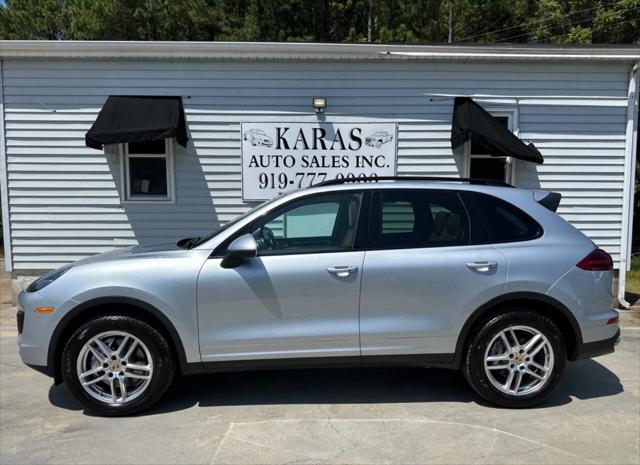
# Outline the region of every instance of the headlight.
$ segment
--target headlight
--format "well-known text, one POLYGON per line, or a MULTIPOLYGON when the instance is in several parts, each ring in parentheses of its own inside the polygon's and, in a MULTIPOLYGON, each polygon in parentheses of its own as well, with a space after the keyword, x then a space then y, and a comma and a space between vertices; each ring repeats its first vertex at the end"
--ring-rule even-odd
POLYGON ((42 276, 31 283, 26 289, 27 292, 35 292, 40 290, 50 284, 56 280, 70 269, 72 266, 68 265, 55 270, 50 272, 42 276))

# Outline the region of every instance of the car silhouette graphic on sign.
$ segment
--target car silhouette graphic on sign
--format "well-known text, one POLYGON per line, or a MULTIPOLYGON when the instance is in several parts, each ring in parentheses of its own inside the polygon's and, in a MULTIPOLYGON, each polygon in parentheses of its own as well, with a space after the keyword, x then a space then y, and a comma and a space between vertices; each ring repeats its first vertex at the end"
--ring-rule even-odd
POLYGON ((268 136, 262 130, 258 129, 249 129, 244 134, 244 140, 248 140, 253 146, 266 146, 271 147, 273 144, 273 140, 268 136))
POLYGON ((365 138, 365 145, 378 148, 384 144, 392 141, 393 137, 391 134, 385 131, 380 131, 370 135, 365 138))

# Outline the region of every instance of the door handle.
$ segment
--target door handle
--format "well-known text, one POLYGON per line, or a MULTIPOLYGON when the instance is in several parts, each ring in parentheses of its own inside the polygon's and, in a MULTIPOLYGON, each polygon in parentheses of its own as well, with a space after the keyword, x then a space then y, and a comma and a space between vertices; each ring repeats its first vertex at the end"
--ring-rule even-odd
POLYGON ((496 262, 484 261, 473 261, 475 262, 470 262, 466 263, 467 267, 473 270, 476 270, 480 272, 487 272, 496 267, 497 263, 496 262))
POLYGON ((349 266, 345 265, 343 266, 338 266, 328 267, 327 270, 330 273, 334 274, 339 277, 346 277, 350 275, 352 273, 354 273, 358 271, 358 267, 356 266, 349 266))

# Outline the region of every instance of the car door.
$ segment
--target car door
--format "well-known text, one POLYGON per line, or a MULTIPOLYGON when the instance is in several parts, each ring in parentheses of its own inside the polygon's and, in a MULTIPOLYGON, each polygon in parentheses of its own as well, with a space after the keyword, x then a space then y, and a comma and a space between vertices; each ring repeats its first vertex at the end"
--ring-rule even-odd
POLYGON ((362 282, 361 307, 361 348, 363 357, 370 356, 420 354, 425 356, 425 361, 448 361, 454 352, 458 334, 470 313, 483 303, 501 294, 506 278, 506 259, 500 251, 490 244, 472 245, 473 225, 458 193, 450 190, 407 190, 385 189, 374 194, 370 227, 371 244, 365 258, 362 282))
POLYGON ((357 249, 359 219, 365 199, 361 191, 345 191, 338 193, 318 194, 291 202, 255 221, 230 239, 246 233, 254 234, 258 248, 258 257, 246 259, 236 268, 221 268, 221 262, 224 250, 207 260, 201 271, 198 282, 198 313, 200 350, 204 362, 282 358, 314 358, 345 356, 359 357, 358 309, 364 252, 357 249))

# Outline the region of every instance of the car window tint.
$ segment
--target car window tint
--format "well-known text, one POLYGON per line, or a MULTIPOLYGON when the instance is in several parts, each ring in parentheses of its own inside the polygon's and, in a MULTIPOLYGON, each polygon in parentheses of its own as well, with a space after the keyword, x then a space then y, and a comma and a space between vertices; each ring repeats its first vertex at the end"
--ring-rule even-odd
POLYGON ((466 212, 456 192, 434 191, 380 191, 379 198, 379 228, 377 232, 377 245, 382 248, 433 247, 463 245, 469 244, 469 224, 466 212))
POLYGON ((512 204, 491 195, 471 192, 467 192, 462 195, 465 202, 473 213, 472 217, 473 226, 477 223, 484 231, 472 234, 474 242, 489 242, 493 243, 523 241, 533 239, 540 236, 542 232, 541 226, 526 213, 512 204))
POLYGON ((353 246, 361 202, 361 193, 346 193, 319 196, 297 202, 285 207, 274 214, 258 222, 252 226, 251 234, 255 237, 258 248, 259 255, 273 255, 351 250, 353 246))
POLYGON ((301 238, 310 236, 327 238, 331 236, 335 225, 340 205, 338 202, 321 202, 312 204, 300 206, 275 218, 265 225, 273 231, 275 237, 281 239, 301 238))
POLYGON ((415 217, 412 204, 410 202, 402 201, 389 200, 382 203, 382 234, 399 233, 407 233, 412 232, 414 227, 415 217))

